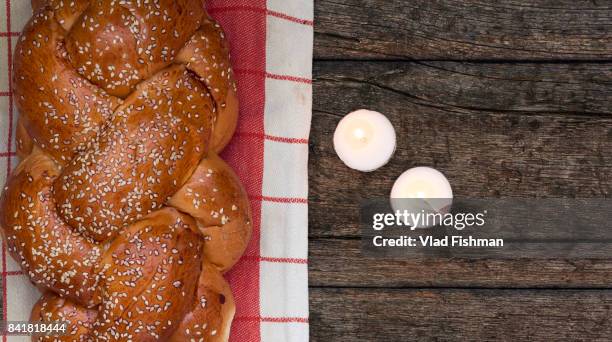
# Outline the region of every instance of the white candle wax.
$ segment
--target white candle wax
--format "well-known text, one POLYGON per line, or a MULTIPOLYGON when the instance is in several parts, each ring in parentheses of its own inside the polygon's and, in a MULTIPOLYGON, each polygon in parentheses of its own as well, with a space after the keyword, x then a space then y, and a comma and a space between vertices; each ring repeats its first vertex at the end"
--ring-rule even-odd
MULTIPOLYGON (((446 177, 439 171, 429 167, 416 167, 406 171, 396 180, 391 191, 391 202, 393 210, 405 211, 416 214, 421 213, 425 214, 436 213, 448 213, 452 204, 453 192, 450 184, 446 177), (423 199, 421 201, 413 199, 423 199)), ((422 228, 431 226, 434 224, 415 224, 416 227, 422 228)))
POLYGON ((382 114, 377 112, 366 110, 358 110, 347 115, 342 119, 335 130, 333 142, 335 150, 341 160, 350 168, 366 172, 373 171, 383 166, 391 159, 396 147, 396 136, 395 131, 390 121, 382 114))

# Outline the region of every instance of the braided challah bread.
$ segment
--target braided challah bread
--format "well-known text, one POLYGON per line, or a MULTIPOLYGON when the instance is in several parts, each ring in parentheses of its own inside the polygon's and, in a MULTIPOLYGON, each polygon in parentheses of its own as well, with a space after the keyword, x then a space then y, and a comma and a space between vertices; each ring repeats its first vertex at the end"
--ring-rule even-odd
POLYGON ((21 162, 9 178, 0 202, 0 227, 9 252, 43 294, 32 311, 32 321, 69 322, 66 336, 36 336, 37 341, 227 341, 235 309, 232 294, 222 274, 233 266, 245 250, 252 231, 248 198, 235 173, 217 155, 233 136, 238 116, 238 105, 227 43, 221 29, 206 13, 200 0, 33 0, 34 14, 21 35, 15 50, 13 80, 15 101, 21 115, 17 124, 17 149, 21 162))

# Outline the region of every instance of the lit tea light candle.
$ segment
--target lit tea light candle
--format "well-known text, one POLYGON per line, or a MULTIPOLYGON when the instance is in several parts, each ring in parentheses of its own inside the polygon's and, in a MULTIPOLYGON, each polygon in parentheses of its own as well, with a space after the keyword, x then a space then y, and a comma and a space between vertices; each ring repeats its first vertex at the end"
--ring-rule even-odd
MULTIPOLYGON (((453 192, 450 184, 447 178, 442 173, 435 169, 428 167, 415 167, 404 172, 395 182, 391 191, 391 203, 393 210, 398 211, 398 210, 416 214, 421 213, 427 214, 434 213, 439 213, 443 214, 449 212, 453 201, 453 192)), ((427 224, 419 223, 414 226, 421 228, 432 226, 434 224, 427 224)))
POLYGON ((358 110, 345 116, 340 122, 335 130, 333 142, 335 150, 341 160, 349 167, 353 169, 366 172, 373 171, 383 166, 391 159, 396 147, 396 133, 390 121, 382 114, 377 112, 366 110, 358 110))

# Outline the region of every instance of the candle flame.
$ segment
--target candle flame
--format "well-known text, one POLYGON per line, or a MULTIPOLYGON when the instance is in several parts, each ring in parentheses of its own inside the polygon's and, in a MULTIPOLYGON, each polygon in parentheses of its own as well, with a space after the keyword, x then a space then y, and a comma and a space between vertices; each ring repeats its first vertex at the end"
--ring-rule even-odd
POLYGON ((354 130, 353 134, 355 138, 361 141, 366 141, 367 139, 365 130, 362 129, 362 128, 358 128, 354 130))

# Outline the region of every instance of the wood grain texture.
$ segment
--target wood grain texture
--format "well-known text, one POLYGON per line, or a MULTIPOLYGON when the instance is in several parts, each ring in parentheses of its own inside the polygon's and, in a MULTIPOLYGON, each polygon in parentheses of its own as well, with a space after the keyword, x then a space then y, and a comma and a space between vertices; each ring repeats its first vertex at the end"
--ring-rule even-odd
POLYGON ((309 277, 311 286, 320 287, 339 287, 406 288, 431 287, 484 288, 612 288, 612 262, 608 260, 519 259, 515 260, 491 259, 482 259, 476 260, 432 258, 422 259, 400 258, 379 258, 367 256, 361 252, 359 239, 324 238, 311 238, 309 244, 309 277))
MULTIPOLYGON (((515 112, 522 114, 560 112, 574 114, 607 115, 612 117, 612 63, 551 64, 547 63, 479 63, 457 62, 414 61, 410 62, 319 62, 315 69, 316 85, 326 86, 331 82, 359 82, 391 91, 408 97, 417 103, 461 112, 462 110, 515 112)), ((317 104, 326 105, 317 98, 317 104)))
POLYGON ((399 289, 326 289, 312 288, 310 292, 311 300, 311 341, 318 341, 489 341, 566 341, 607 341, 612 334, 612 325, 610 321, 612 301, 612 290, 570 291, 521 290, 399 289))
POLYGON ((610 309, 612 302, 612 260, 517 259, 501 260, 374 258, 361 254, 358 225, 359 203, 362 198, 387 197, 393 182, 404 170, 417 165, 435 166, 447 175, 458 197, 611 197, 612 188, 612 3, 605 1, 571 0, 497 0, 493 1, 451 0, 316 0, 315 5, 315 26, 314 109, 310 143, 309 266, 312 341, 503 340, 582 340, 605 341, 611 336, 610 309), (332 135, 338 121, 347 113, 360 107, 379 111, 390 117, 399 136, 397 153, 388 165, 370 174, 347 169, 332 150, 332 135))
POLYGON ((609 26, 612 21, 612 5, 607 1, 571 0, 544 0, 530 1, 508 0, 485 1, 425 0, 317 0, 315 4, 315 57, 321 59, 373 58, 380 59, 439 59, 462 60, 478 59, 507 60, 609 60, 612 56, 612 34, 609 26))
POLYGON ((407 168, 424 165, 435 167, 447 175, 458 197, 608 197, 612 192, 612 105, 611 69, 609 64, 588 64, 576 66, 565 64, 526 64, 513 67, 494 63, 469 64, 446 62, 427 63, 411 62, 390 63, 366 62, 320 62, 315 66, 314 103, 310 158, 310 237, 358 236, 359 203, 362 198, 387 197, 394 180, 407 168), (337 157, 333 149, 332 136, 338 122, 346 113, 359 108, 377 110, 387 115, 394 125, 399 138, 396 154, 388 165, 372 173, 361 173, 347 168, 337 157))

